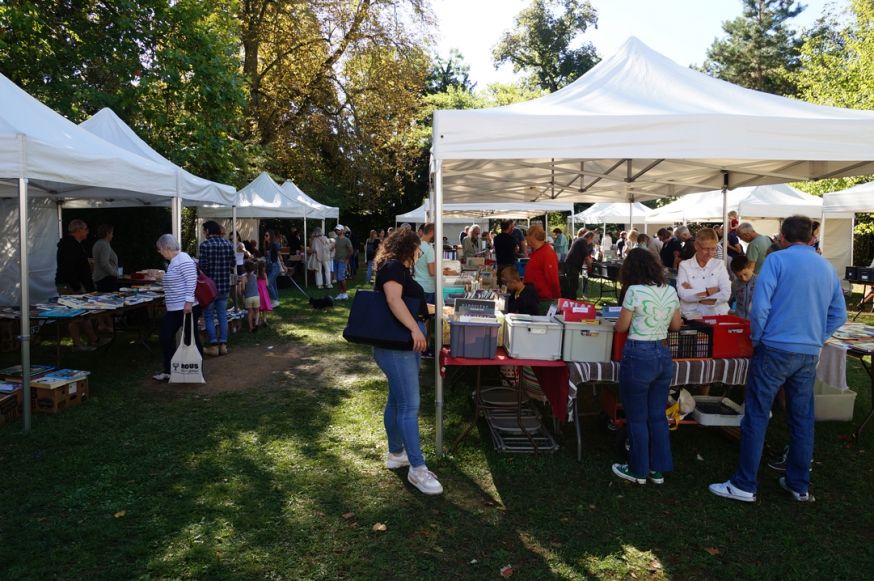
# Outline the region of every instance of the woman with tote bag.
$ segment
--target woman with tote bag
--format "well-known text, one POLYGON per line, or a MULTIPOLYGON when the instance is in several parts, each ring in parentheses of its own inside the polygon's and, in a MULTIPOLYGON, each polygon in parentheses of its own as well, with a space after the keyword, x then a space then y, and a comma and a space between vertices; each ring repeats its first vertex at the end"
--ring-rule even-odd
POLYGON ((177 350, 176 334, 187 318, 189 321, 183 334, 182 345, 191 344, 193 334, 197 352, 202 357, 203 352, 198 329, 198 323, 201 313, 200 307, 195 297, 195 289, 197 284, 198 272, 195 262, 187 253, 181 251, 179 243, 172 234, 164 234, 158 239, 156 246, 159 253, 169 264, 163 280, 166 310, 160 329, 160 338, 164 359, 162 372, 153 376, 154 381, 169 382, 171 377, 171 363, 177 350))

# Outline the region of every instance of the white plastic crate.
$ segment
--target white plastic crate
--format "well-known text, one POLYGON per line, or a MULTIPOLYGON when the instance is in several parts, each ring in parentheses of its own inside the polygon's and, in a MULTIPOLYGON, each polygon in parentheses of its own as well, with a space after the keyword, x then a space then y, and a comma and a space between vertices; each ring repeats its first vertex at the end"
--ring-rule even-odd
POLYGON ((692 413, 692 418, 702 426, 739 426, 744 415, 743 407, 730 399, 716 396, 694 396, 696 406, 692 413), (714 408, 723 410, 711 412, 705 408, 714 408))
POLYGON ((562 357, 564 361, 597 362, 610 361, 611 356, 614 324, 608 321, 596 320, 585 322, 566 322, 563 316, 557 315, 556 320, 563 325, 562 357))
POLYGON ((547 316, 539 316, 508 314, 506 318, 505 347, 510 357, 522 359, 551 360, 561 360, 563 326, 547 316))
POLYGON ((814 386, 815 421, 850 421, 853 419, 854 407, 857 393, 850 390, 841 390, 832 386, 817 380, 814 386))

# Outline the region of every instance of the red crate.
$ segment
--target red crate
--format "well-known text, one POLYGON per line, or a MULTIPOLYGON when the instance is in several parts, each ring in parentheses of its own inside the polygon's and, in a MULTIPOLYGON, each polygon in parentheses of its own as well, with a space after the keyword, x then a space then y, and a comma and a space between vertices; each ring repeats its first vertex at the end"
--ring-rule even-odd
POLYGON ((613 338, 612 357, 610 358, 614 361, 621 361, 624 347, 628 334, 627 332, 618 333, 614 331, 613 338))
POLYGON ((562 298, 557 301, 557 311, 562 314, 566 322, 579 322, 585 320, 594 320, 596 317, 596 312, 595 305, 591 303, 571 300, 571 299, 562 298))
POLYGON ((740 317, 729 315, 711 316, 703 317, 703 321, 713 326, 713 343, 712 358, 742 358, 752 356, 753 352, 749 320, 740 317))

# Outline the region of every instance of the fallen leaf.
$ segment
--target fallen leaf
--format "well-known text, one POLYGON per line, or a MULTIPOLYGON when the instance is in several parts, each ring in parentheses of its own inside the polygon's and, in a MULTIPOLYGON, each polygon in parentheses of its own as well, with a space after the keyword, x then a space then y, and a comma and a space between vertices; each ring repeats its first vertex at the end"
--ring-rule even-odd
POLYGON ((479 563, 477 559, 473 559, 468 563, 472 565, 479 563))
POLYGON ((122 518, 126 516, 126 511, 122 511, 124 510, 114 513, 114 517, 118 519, 118 518, 122 518))
POLYGON ((596 509, 596 505, 594 504, 589 504, 588 507, 590 510, 594 510, 596 509))
POLYGON ((347 520, 351 519, 355 517, 355 513, 353 512, 347 512, 342 515, 343 518, 347 520))
POLYGON ((711 556, 714 556, 720 554, 720 550, 717 548, 713 547, 709 547, 705 549, 711 556))
POLYGON ((637 578, 637 574, 633 571, 631 572, 630 573, 630 577, 635 579, 637 578))
POLYGON ((383 532, 387 531, 387 526, 383 523, 375 523, 372 528, 373 531, 378 532, 383 532))
POLYGON ((696 460, 700 461, 704 461, 703 457, 699 454, 696 454, 696 460))
POLYGON ((511 565, 506 565, 500 569, 500 575, 505 578, 507 578, 513 575, 513 569, 511 565))

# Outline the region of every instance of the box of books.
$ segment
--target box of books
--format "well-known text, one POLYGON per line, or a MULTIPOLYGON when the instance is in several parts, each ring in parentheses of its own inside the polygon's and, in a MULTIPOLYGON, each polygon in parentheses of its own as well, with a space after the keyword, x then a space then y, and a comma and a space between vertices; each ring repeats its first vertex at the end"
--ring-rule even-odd
POLYGON ((21 398, 22 390, 19 386, 14 392, 6 392, 0 391, 0 425, 11 422, 18 418, 21 412, 21 398))
POLYGON ((67 408, 77 406, 89 397, 88 371, 65 369, 59 369, 48 373, 31 382, 31 388, 32 410, 36 413, 45 413, 54 414, 67 408))

